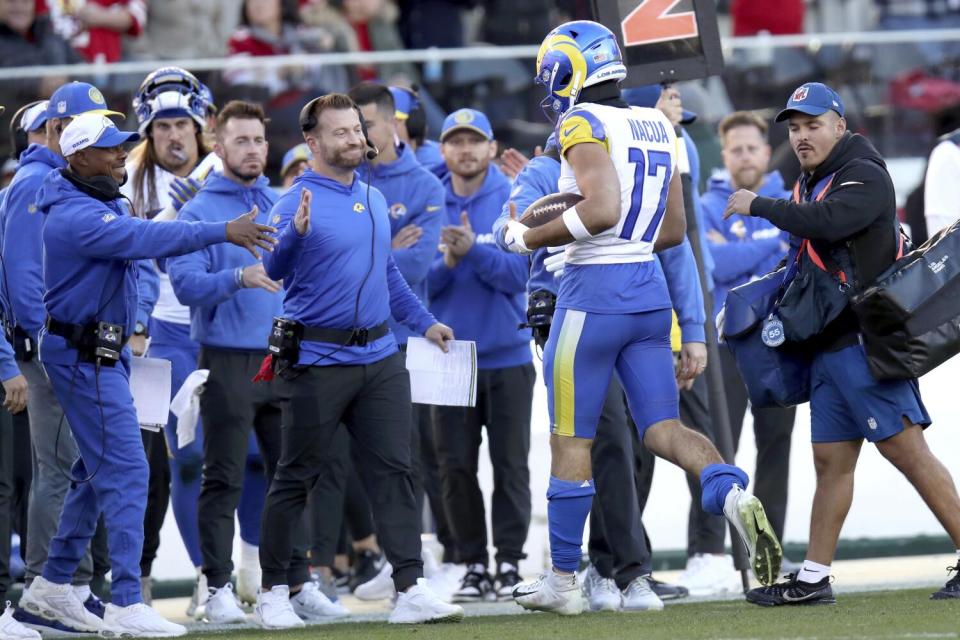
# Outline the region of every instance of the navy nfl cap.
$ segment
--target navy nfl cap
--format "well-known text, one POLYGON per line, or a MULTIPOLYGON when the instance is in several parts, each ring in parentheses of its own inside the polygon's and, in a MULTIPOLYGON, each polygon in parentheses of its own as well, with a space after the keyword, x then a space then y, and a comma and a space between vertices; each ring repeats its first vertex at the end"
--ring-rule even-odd
POLYGON ((844 116, 844 107, 840 96, 831 88, 823 83, 812 82, 803 84, 794 91, 787 103, 785 108, 777 114, 775 121, 780 122, 789 118, 793 112, 797 112, 813 116, 818 116, 832 110, 842 117, 844 116))

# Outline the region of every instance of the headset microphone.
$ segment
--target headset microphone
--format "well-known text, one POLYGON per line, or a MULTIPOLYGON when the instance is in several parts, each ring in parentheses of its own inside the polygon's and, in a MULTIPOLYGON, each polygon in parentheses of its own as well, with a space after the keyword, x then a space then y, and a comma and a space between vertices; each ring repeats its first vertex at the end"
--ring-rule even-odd
POLYGON ((366 142, 367 150, 365 153, 365 158, 369 161, 374 160, 379 154, 379 150, 371 141, 367 140, 366 142))

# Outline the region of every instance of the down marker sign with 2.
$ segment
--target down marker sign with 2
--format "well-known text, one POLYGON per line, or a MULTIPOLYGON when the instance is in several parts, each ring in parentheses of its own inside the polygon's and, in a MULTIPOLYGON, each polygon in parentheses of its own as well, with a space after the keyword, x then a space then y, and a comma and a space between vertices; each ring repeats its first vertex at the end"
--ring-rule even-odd
POLYGON ((621 22, 624 44, 629 47, 698 37, 699 33, 695 13, 691 11, 669 13, 681 0, 641 0, 638 4, 621 22))

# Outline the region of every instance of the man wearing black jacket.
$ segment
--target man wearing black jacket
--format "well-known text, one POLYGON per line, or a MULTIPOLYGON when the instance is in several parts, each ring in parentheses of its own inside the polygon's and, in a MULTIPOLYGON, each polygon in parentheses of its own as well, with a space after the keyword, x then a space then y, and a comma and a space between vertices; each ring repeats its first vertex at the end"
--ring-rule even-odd
MULTIPOLYGON (((875 443, 880 453, 905 475, 948 532, 960 554, 960 499, 950 473, 928 448, 922 432, 931 422, 921 399, 917 380, 879 382, 870 375, 856 317, 847 305, 807 341, 814 356, 811 369, 811 429, 817 484, 812 510, 809 546, 802 569, 781 583, 748 591, 748 601, 763 605, 835 603, 829 573, 841 528, 852 501, 854 474, 863 439, 875 443)), ((791 200, 766 198, 742 189, 730 196, 724 216, 736 214, 762 217, 794 236, 788 261, 797 260, 798 276, 808 276, 818 299, 837 299, 837 291, 852 291, 868 285, 897 258, 899 238, 896 228, 894 188, 882 158, 867 139, 847 131, 842 100, 831 88, 819 83, 808 83, 797 88, 776 121, 789 120, 789 139, 803 169, 791 200)), ((954 575, 932 599, 960 598, 960 557, 954 575)), ((816 318, 818 309, 803 309, 805 315, 816 318)), ((779 314, 787 325, 784 307, 779 314)))

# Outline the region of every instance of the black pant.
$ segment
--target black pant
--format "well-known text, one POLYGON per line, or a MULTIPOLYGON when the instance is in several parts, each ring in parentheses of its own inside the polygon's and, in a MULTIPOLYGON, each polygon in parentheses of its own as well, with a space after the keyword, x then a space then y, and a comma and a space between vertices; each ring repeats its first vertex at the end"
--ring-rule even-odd
MULTIPOLYGON (((691 503, 688 521, 688 556, 699 554, 723 554, 725 550, 726 523, 723 517, 710 514, 704 511, 701 506, 701 493, 700 478, 687 473, 687 481, 691 497, 691 503)), ((686 426, 703 434, 712 442, 716 442, 713 423, 710 412, 707 386, 705 377, 701 375, 694 382, 692 389, 680 391, 679 409, 681 422, 686 426)))
POLYGON ((613 379, 610 385, 591 450, 591 460, 596 490, 591 511, 589 554, 591 562, 602 577, 615 579, 619 588, 624 589, 635 577, 650 574, 652 570, 650 542, 641 518, 648 496, 655 458, 641 443, 634 423, 629 417, 622 389, 617 380, 613 379))
MULTIPOLYGON (((767 515, 779 539, 783 538, 788 492, 789 464, 792 432, 796 413, 796 407, 751 409, 754 420, 754 431, 757 451, 756 468, 753 481, 753 491, 764 506, 767 515)), ((731 352, 721 344, 720 359, 723 372, 725 391, 734 447, 737 451, 748 401, 746 388, 731 352)))
MULTIPOLYGON (((11 535, 15 530, 21 538, 21 559, 25 556, 27 516, 26 516, 31 474, 31 461, 28 418, 26 410, 14 416, 0 407, 0 605, 4 602, 12 580, 9 571, 9 563, 11 556, 11 535)), ((4 393, 0 389, 0 403, 4 398, 4 393)))
POLYGON ((142 429, 141 434, 144 445, 144 449, 150 472, 149 476, 147 504, 144 516, 144 542, 140 562, 141 576, 146 577, 151 575, 152 565, 156 558, 160 542, 160 532, 169 506, 171 475, 167 445, 163 431, 156 432, 142 429))
POLYGON ((287 583, 287 571, 293 542, 290 523, 299 521, 306 507, 309 492, 320 476, 337 429, 342 422, 352 436, 353 454, 372 505, 378 539, 394 569, 393 578, 397 591, 404 591, 422 577, 421 547, 410 463, 410 381, 401 354, 396 353, 380 361, 366 365, 318 366, 292 369, 277 380, 282 409, 282 447, 280 459, 267 497, 263 516, 260 555, 264 588, 287 583))
MULTIPOLYGON (((280 454, 280 407, 274 382, 253 383, 252 378, 257 374, 265 354, 257 352, 233 351, 202 346, 198 366, 211 371, 199 401, 204 433, 204 465, 198 509, 198 520, 204 573, 211 588, 220 588, 229 581, 233 570, 232 556, 235 512, 240 500, 247 457, 250 428, 254 429, 269 482, 280 454)), ((285 520, 282 525, 297 535, 297 555, 287 558, 290 569, 290 584, 301 584, 310 577, 304 552, 305 538, 301 520, 285 520)))
POLYGON ((530 419, 535 372, 532 363, 515 367, 478 371, 476 407, 435 407, 435 436, 446 512, 449 516, 460 561, 469 564, 477 563, 488 565, 486 518, 483 499, 477 475, 482 429, 486 426, 494 483, 492 502, 492 527, 497 564, 508 562, 515 565, 524 557, 523 548, 527 536, 531 514, 531 503, 528 461, 530 442, 530 419))
MULTIPOLYGON (((414 404, 414 429, 419 432, 420 474, 423 490, 431 512, 438 542, 443 546, 443 563, 459 563, 454 536, 443 498, 440 470, 434 432, 434 412, 430 406, 414 404)), ((423 530, 430 530, 430 526, 425 526, 423 530)))

